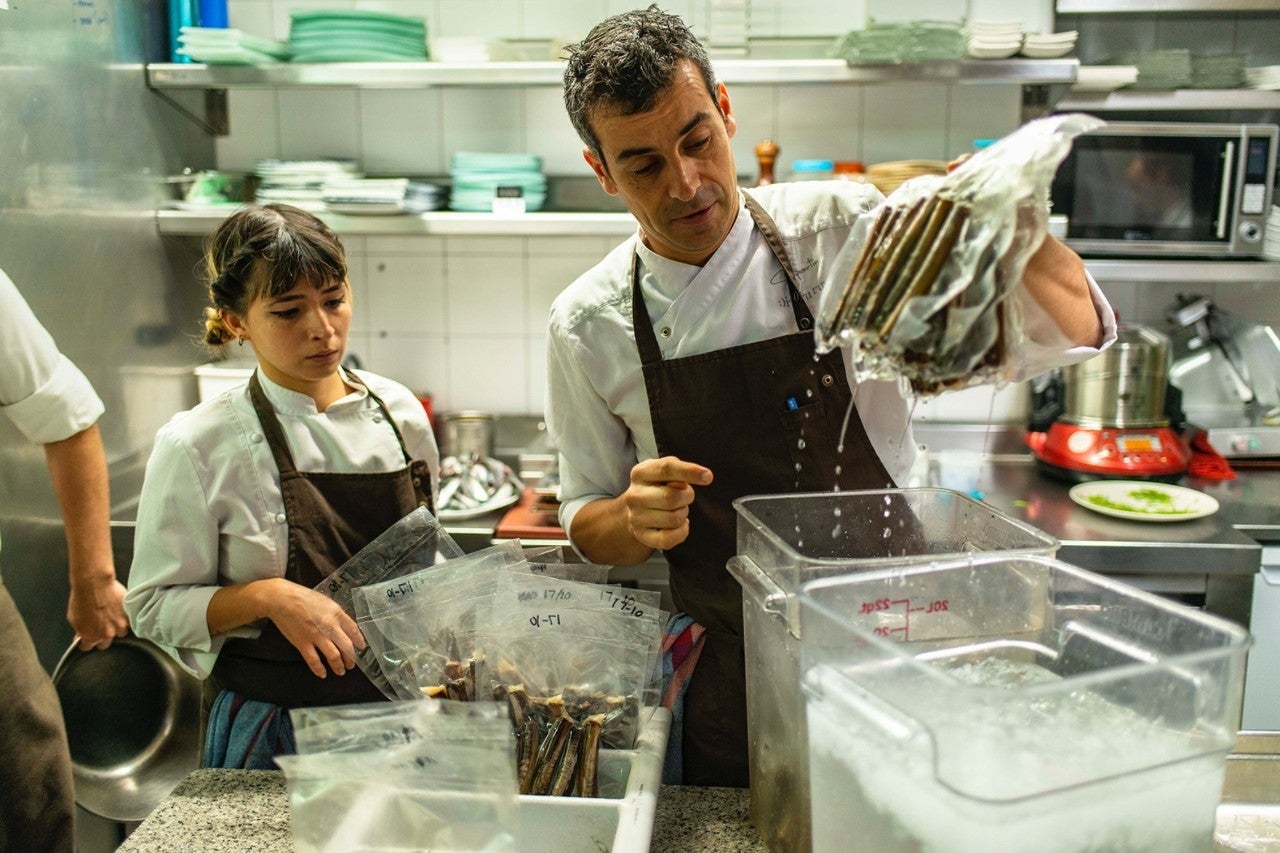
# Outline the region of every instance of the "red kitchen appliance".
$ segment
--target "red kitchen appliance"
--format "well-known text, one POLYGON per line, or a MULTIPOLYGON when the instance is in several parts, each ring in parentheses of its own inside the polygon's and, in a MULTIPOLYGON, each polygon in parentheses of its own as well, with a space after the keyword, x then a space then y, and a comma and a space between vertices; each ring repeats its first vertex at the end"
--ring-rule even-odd
POLYGON ((1177 428, 1181 426, 1179 393, 1168 384, 1168 337, 1157 331, 1143 326, 1121 326, 1116 344, 1097 356, 1054 372, 1046 379, 1032 385, 1035 402, 1026 440, 1042 472, 1070 483, 1098 479, 1124 479, 1176 481, 1186 472, 1192 455, 1177 428))

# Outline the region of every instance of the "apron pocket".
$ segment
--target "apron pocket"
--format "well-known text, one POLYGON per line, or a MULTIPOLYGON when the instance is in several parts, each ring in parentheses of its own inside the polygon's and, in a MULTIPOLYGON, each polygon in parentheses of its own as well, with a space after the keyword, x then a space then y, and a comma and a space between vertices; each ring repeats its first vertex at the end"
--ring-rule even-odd
POLYGON ((801 488, 829 488, 837 483, 838 475, 836 471, 837 460, 836 445, 842 438, 829 427, 825 404, 820 400, 781 413, 783 441, 794 467, 797 486, 801 488))

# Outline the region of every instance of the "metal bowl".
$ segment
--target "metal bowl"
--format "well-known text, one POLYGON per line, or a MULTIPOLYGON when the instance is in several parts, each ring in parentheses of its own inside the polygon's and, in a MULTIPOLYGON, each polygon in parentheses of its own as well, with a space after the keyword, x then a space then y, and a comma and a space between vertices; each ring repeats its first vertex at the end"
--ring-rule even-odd
POLYGON ((77 804, 93 813, 114 821, 141 821, 199 764, 201 682, 151 642, 132 636, 116 639, 107 650, 81 651, 74 640, 52 674, 65 720, 71 756, 77 804))

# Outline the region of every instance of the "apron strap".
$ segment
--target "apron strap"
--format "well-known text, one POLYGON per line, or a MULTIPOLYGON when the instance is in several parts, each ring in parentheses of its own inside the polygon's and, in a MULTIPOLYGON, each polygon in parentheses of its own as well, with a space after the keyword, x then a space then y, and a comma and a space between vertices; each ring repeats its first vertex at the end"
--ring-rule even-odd
POLYGON ((272 453, 282 480, 297 474, 297 470, 280 422, 273 408, 267 400, 255 369, 249 381, 250 398, 272 453))

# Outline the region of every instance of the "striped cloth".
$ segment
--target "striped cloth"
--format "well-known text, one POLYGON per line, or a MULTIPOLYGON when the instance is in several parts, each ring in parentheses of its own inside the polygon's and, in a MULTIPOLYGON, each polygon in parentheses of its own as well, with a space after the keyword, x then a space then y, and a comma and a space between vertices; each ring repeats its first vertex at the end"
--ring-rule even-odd
POLYGON ((217 695, 209 714, 202 767, 233 769, 278 769, 273 757, 297 753, 292 723, 286 710, 276 705, 249 699, 230 690, 223 690, 217 695))
POLYGON ((684 612, 671 617, 664 631, 661 644, 661 655, 663 682, 661 705, 672 712, 672 722, 665 755, 662 777, 662 784, 681 784, 683 779, 682 746, 683 701, 685 692, 701 652, 705 629, 684 612))

